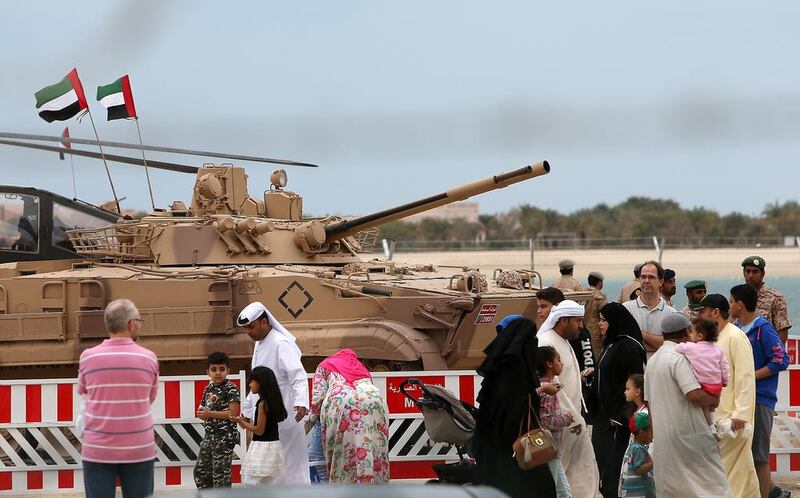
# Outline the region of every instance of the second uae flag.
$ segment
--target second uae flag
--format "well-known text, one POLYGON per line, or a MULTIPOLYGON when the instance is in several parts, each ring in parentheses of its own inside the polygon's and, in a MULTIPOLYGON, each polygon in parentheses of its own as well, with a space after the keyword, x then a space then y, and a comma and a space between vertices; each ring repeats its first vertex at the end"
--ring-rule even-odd
POLYGON ((108 85, 98 87, 97 96, 97 100, 108 110, 108 120, 111 120, 137 117, 128 75, 126 75, 108 85))

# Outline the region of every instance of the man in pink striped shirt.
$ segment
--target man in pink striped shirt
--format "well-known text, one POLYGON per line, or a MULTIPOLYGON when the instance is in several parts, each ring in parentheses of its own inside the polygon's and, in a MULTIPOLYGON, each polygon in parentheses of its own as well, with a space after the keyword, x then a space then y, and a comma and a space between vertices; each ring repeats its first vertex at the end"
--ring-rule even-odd
POLYGON ((142 324, 138 309, 129 299, 118 299, 109 303, 105 310, 104 321, 110 337, 97 346, 84 351, 80 356, 77 391, 86 397, 85 422, 81 454, 83 463, 84 485, 87 498, 113 498, 115 494, 115 481, 119 478, 124 498, 143 498, 153 493, 154 465, 156 454, 151 406, 157 394, 159 370, 158 359, 154 353, 134 343, 142 324))

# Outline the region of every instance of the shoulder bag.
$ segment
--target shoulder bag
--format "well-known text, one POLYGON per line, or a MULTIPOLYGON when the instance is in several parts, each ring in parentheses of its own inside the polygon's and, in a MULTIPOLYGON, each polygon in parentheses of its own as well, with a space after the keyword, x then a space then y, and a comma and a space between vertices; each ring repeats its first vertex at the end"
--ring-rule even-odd
POLYGON ((558 457, 558 451, 552 435, 549 430, 539 427, 531 430, 531 412, 536 419, 537 425, 541 425, 535 411, 532 406, 531 396, 529 394, 528 400, 527 432, 522 433, 523 425, 524 420, 520 422, 519 436, 513 445, 514 456, 520 469, 523 470, 529 470, 546 463, 558 457))

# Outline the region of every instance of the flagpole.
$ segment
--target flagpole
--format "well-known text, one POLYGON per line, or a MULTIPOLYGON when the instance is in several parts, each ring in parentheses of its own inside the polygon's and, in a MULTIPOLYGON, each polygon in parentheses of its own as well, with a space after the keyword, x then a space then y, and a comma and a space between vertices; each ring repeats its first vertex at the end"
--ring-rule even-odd
MULTIPOLYGON (((74 168, 74 155, 69 153, 72 173, 73 191, 73 199, 77 201, 77 197, 76 178, 74 168)), ((69 130, 67 126, 62 133, 62 143, 63 147, 71 150, 71 145, 69 135, 69 130)), ((64 157, 63 153, 60 153, 60 158, 63 159, 64 157)))
POLYGON ((155 210, 154 198, 153 194, 148 170, 147 163, 145 156, 143 143, 139 125, 138 121, 138 117, 135 117, 134 120, 136 124, 137 131, 140 143, 143 161, 144 163, 144 168, 146 175, 149 192, 151 200, 151 205, 154 212, 155 210))
POLYGON ((117 213, 121 215, 121 210, 119 202, 114 186, 106 160, 102 146, 99 142, 100 141, 93 118, 91 112, 87 106, 87 113, 89 114, 91 123, 97 140, 100 151, 101 156, 104 163, 107 176, 111 186, 112 192, 117 209, 117 213))
POLYGON ((71 163, 72 175, 74 197, 77 201, 77 197, 76 180, 74 166, 73 154, 69 154, 71 163))

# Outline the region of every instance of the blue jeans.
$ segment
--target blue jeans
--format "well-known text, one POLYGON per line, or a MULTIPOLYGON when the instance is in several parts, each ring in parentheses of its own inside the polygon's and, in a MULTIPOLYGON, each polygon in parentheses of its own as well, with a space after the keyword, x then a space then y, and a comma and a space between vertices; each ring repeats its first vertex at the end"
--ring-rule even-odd
POLYGON ((548 462, 548 466, 553 476, 556 486, 556 494, 557 498, 571 498, 572 496, 570 487, 566 475, 565 470, 559 458, 556 458, 548 462))
POLYGON ((115 498, 116 478, 119 477, 123 498, 144 498, 153 494, 154 486, 154 460, 144 462, 130 463, 103 463, 83 461, 83 475, 86 498, 115 498))

